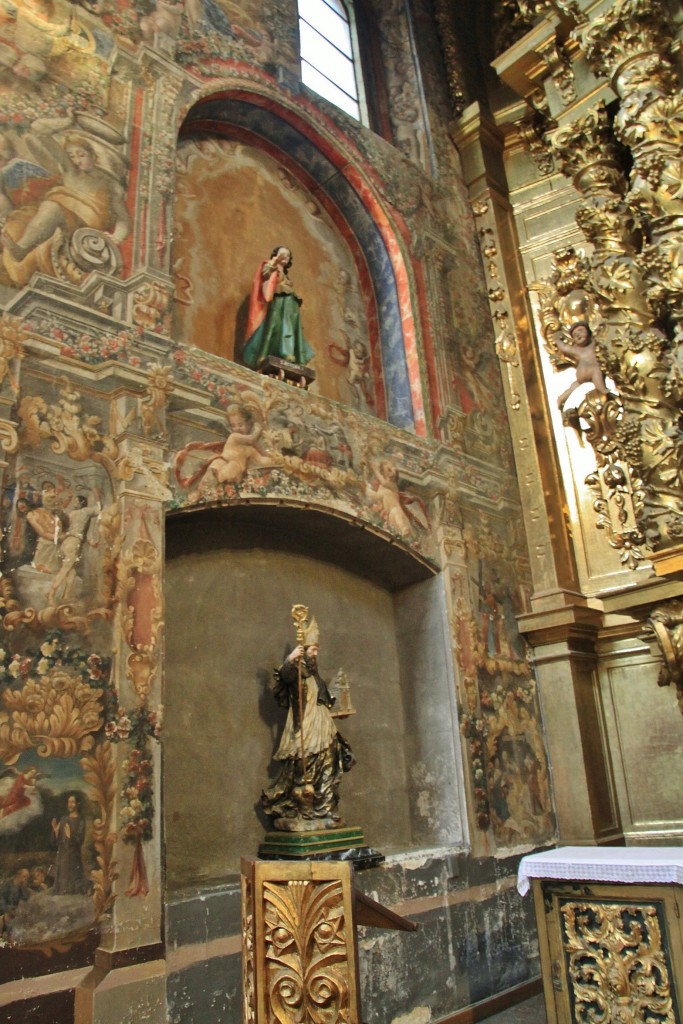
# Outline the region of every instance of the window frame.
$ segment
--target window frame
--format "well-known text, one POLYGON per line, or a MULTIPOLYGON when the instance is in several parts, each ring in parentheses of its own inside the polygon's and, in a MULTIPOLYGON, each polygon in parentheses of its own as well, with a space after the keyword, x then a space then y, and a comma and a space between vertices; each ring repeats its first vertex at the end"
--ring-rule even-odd
MULTIPOLYGON (((334 101, 303 81, 302 76, 302 84, 313 93, 330 103, 354 120, 366 126, 371 126, 364 80, 362 52, 359 43, 357 21, 353 3, 348 0, 335 0, 345 11, 348 26, 351 46, 351 56, 343 55, 351 60, 357 95, 353 97, 334 79, 330 77, 304 54, 301 39, 301 21, 308 25, 339 52, 343 53, 337 45, 304 18, 297 2, 297 25, 299 36, 299 44, 298 49, 301 67, 304 62, 338 89, 352 99, 358 106, 359 116, 350 113, 334 101)), ((334 11, 332 5, 323 0, 312 0, 312 2, 321 4, 334 11)))

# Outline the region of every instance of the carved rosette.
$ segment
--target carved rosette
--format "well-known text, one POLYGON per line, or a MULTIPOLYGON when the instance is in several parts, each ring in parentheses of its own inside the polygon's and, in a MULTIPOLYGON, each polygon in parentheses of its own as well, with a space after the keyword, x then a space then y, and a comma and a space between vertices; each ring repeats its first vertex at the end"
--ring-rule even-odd
POLYGON ((671 982, 671 969, 663 939, 664 929, 658 905, 563 900, 560 905, 566 966, 574 1017, 578 1024, 590 1024, 597 1021, 627 1022, 656 1021, 660 1024, 675 1024, 671 982))

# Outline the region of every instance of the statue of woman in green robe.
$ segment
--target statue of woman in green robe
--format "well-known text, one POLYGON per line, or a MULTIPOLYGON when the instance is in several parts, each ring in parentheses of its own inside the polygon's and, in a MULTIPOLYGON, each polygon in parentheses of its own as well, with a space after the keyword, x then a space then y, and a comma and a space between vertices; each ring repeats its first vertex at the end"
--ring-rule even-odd
POLYGON ((247 366, 256 369, 266 357, 273 356, 298 365, 305 365, 314 357, 314 351, 303 336, 300 315, 301 298, 295 293, 287 272, 292 264, 291 250, 285 246, 279 246, 273 249, 270 259, 261 263, 254 278, 250 299, 247 327, 247 339, 242 357, 247 366))

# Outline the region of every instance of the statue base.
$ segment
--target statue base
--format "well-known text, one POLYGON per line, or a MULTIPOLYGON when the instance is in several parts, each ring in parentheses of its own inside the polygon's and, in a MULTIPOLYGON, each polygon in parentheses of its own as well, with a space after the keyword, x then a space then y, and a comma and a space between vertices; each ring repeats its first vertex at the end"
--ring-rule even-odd
POLYGON ((333 829, 294 832, 290 831, 274 831, 266 833, 264 841, 259 848, 259 857, 266 859, 310 859, 334 854, 339 855, 357 848, 364 848, 364 837, 362 829, 357 827, 340 827, 333 829))
POLYGON ((265 375, 303 389, 307 389, 316 378, 316 372, 301 364, 297 364, 275 356, 268 355, 258 364, 258 372, 265 375))

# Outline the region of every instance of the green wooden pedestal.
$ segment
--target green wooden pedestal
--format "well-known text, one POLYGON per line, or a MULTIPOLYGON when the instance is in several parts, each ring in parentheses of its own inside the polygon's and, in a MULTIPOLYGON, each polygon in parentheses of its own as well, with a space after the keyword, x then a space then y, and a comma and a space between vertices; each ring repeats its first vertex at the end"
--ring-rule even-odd
POLYGON ((341 827, 339 828, 305 832, 294 832, 276 831, 268 832, 259 849, 259 856, 263 858, 275 857, 304 858, 346 850, 364 845, 364 837, 362 829, 358 827, 341 827))

